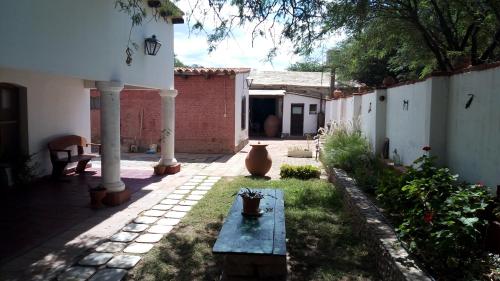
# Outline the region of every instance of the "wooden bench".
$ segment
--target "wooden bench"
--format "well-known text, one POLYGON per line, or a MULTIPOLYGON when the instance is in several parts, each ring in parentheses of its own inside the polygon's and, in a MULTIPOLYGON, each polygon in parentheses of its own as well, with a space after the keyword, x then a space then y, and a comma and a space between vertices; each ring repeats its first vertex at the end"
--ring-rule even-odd
POLYGON ((242 207, 242 200, 240 196, 236 198, 223 225, 213 249, 213 254, 224 255, 224 266, 221 280, 286 280, 287 271, 286 258, 286 237, 284 209, 283 191, 278 189, 259 189, 263 194, 271 196, 266 196, 261 200, 260 207, 264 212, 263 216, 251 218, 241 215, 242 207))
POLYGON ((90 143, 83 137, 75 135, 69 135, 55 139, 48 143, 49 152, 53 168, 52 173, 52 178, 58 178, 66 172, 66 166, 71 163, 78 163, 75 169, 75 172, 80 173, 84 171, 89 161, 98 156, 94 154, 84 154, 84 147, 93 146, 99 146, 99 154, 101 153, 99 144, 90 143), (75 149, 76 146, 76 155, 72 153, 75 149))

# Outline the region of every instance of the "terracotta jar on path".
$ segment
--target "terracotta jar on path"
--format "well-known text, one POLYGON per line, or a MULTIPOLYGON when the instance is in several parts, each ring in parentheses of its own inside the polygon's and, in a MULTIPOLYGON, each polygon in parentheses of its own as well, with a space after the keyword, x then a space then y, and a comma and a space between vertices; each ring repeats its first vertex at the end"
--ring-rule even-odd
POLYGON ((270 169, 272 165, 272 160, 266 148, 267 144, 260 144, 260 142, 257 144, 253 144, 251 149, 246 158, 245 161, 246 166, 251 175, 263 177, 270 169))
POLYGON ((264 130, 267 137, 276 137, 279 131, 280 123, 281 123, 279 118, 277 116, 273 115, 269 115, 266 119, 264 123, 264 130))

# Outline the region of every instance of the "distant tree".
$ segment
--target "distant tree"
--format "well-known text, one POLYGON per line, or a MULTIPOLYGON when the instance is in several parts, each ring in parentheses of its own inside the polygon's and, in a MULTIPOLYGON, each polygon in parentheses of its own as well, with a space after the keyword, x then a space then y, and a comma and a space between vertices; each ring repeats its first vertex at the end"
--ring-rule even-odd
POLYGON ((186 65, 180 61, 177 57, 177 55, 174 55, 174 67, 186 67, 186 65))
POLYGON ((325 71, 326 67, 319 62, 320 61, 314 60, 307 60, 306 58, 306 60, 292 64, 287 68, 288 71, 292 71, 311 72, 321 72, 325 71))
POLYGON ((421 76, 434 70, 451 71, 461 67, 468 62, 476 64, 500 60, 500 0, 479 0, 475 1, 457 0, 362 0, 356 1, 348 0, 328 1, 324 0, 244 1, 215 0, 207 2, 216 16, 204 18, 216 19, 216 28, 206 31, 202 21, 195 20, 191 28, 207 32, 211 51, 217 43, 230 36, 232 28, 236 25, 252 24, 253 28, 252 36, 264 36, 272 39, 276 46, 269 51, 271 56, 275 54, 283 39, 288 39, 294 44, 296 53, 308 55, 316 48, 321 40, 330 37, 334 32, 343 31, 348 37, 346 44, 365 46, 368 54, 365 59, 375 59, 377 65, 383 64, 389 70, 405 76, 421 76), (225 5, 236 6, 238 13, 227 16, 221 13, 225 5), (270 26, 283 26, 280 38, 273 37, 273 29, 264 23, 271 22, 270 26))

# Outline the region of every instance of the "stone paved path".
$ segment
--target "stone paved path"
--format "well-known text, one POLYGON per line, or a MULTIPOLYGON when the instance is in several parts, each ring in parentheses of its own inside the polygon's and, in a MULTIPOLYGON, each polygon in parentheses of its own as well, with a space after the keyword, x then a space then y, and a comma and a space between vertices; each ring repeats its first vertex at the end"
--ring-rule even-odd
MULTIPOLYGON (((156 242, 169 232, 196 203, 200 200, 220 177, 245 175, 249 175, 245 168, 244 160, 251 148, 248 144, 243 150, 234 155, 194 155, 184 154, 176 155, 182 164, 182 172, 147 184, 132 195, 132 203, 126 206, 109 208, 97 211, 92 217, 83 220, 66 231, 24 254, 0 266, 0 280, 52 280, 56 277, 61 280, 120 280, 126 273, 128 268, 133 267, 141 258, 143 254, 151 250, 156 242)), ((284 163, 299 165, 307 164, 320 165, 313 159, 289 158, 286 154, 289 146, 307 147, 306 141, 296 141, 268 140, 260 142, 269 144, 268 150, 273 160, 273 165, 268 175, 272 178, 279 178, 279 167, 284 163)), ((125 154, 122 163, 122 174, 152 172, 151 166, 157 161, 159 155, 125 154)), ((99 169, 99 161, 93 166, 99 169)))
POLYGON ((221 177, 194 175, 185 184, 178 187, 169 195, 148 210, 143 211, 138 217, 132 220, 118 232, 89 252, 77 262, 57 276, 57 280, 63 281, 84 280, 121 280, 129 269, 133 268, 141 259, 143 255, 147 253, 167 234, 171 231, 174 227, 204 195, 221 177))

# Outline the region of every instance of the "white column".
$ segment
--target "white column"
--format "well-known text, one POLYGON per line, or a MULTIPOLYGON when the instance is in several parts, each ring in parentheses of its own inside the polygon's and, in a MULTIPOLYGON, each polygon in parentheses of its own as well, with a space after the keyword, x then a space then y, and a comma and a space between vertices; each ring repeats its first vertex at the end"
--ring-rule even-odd
POLYGON ((160 94, 162 102, 161 106, 162 108, 162 115, 161 148, 161 158, 159 164, 169 166, 177 164, 174 154, 175 145, 175 98, 177 95, 177 90, 173 89, 174 90, 161 90, 159 94, 160 94))
POLYGON ((95 83, 97 88, 100 92, 100 111, 101 115, 100 119, 101 131, 101 141, 102 149, 101 162, 102 186, 107 189, 108 192, 119 192, 125 190, 125 185, 122 181, 120 175, 120 154, 121 150, 120 139, 120 92, 123 88, 123 83, 116 81, 100 81, 95 83))

